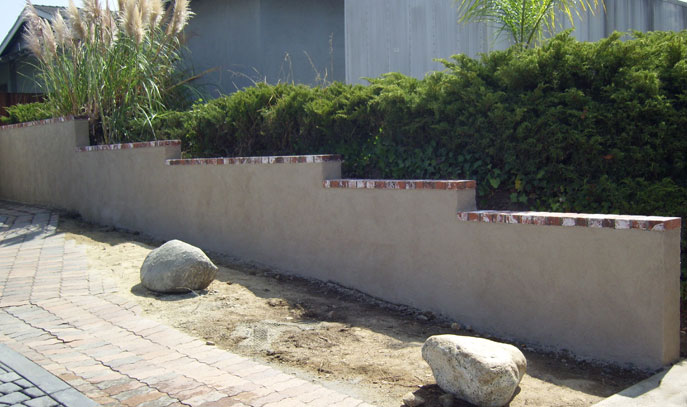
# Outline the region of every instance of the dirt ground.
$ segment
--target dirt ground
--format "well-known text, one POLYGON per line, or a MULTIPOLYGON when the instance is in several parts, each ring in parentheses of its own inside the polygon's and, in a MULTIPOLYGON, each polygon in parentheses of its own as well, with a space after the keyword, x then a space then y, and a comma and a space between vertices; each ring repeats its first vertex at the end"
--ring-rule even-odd
MULTIPOLYGON (((148 316, 233 352, 265 362, 285 371, 383 407, 399 407, 404 393, 413 392, 426 400, 425 406, 439 406, 438 397, 444 393, 436 386, 428 365, 422 360, 420 348, 429 335, 448 333, 478 336, 477 332, 427 313, 381 302, 357 292, 330 284, 302 279, 239 263, 224 256, 209 254, 220 270, 215 281, 204 292, 173 295, 152 294, 140 285, 139 269, 147 254, 161 243, 137 235, 96 226, 63 216, 58 230, 77 242, 86 246, 91 268, 116 279, 121 293, 137 301, 148 316)), ((527 373, 509 406, 589 406, 647 377, 650 373, 632 371, 575 361, 571 357, 537 352, 522 344, 515 343, 524 353, 528 362, 527 373)), ((456 400, 453 406, 466 406, 470 404, 456 400)), ((682 338, 685 343, 684 324, 682 338)))

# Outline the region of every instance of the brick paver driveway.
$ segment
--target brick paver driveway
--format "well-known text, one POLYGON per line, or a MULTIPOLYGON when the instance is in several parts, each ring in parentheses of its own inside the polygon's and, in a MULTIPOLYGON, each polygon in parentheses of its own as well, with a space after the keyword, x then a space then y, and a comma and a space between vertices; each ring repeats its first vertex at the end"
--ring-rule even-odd
POLYGON ((67 241, 56 230, 59 216, 50 210, 0 202, 0 342, 30 359, 98 403, 113 406, 362 406, 370 406, 362 401, 303 380, 243 357, 218 349, 168 326, 142 317, 139 306, 116 295, 116 284, 89 270, 84 248, 67 241))

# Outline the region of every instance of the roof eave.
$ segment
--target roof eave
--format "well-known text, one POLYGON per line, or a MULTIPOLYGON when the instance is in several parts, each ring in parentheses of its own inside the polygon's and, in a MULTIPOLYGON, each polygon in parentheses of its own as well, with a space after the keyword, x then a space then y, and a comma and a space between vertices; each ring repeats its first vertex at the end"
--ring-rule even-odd
POLYGON ((12 40, 15 36, 23 24, 24 20, 23 15, 20 15, 17 19, 5 38, 0 45, 0 56, 3 55, 7 47, 12 40))
MULTIPOLYGON (((6 36, 0 44, 0 56, 2 56, 5 51, 7 47, 17 34, 24 22, 24 14, 22 10, 22 13, 19 15, 14 24, 6 36)), ((37 14, 42 18, 46 19, 50 21, 53 16, 41 10, 36 9, 37 14)))

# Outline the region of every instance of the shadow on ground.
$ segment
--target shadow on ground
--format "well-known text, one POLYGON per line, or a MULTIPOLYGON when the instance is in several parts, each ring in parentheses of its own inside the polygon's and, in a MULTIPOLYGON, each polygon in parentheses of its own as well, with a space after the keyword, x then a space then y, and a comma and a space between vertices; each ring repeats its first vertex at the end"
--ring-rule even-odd
MULTIPOLYGON (((306 366, 320 378, 358 383, 356 376, 365 376, 370 385, 405 388, 424 398, 427 406, 438 405, 438 397, 443 394, 430 377, 414 375, 415 370, 406 368, 401 375, 393 370, 355 364, 337 353, 344 339, 353 352, 370 352, 373 360, 376 352, 386 352, 383 356, 391 360, 404 358, 410 352, 416 353, 428 336, 439 334, 452 334, 490 337, 487 333, 473 331, 459 321, 451 321, 433 313, 383 302, 360 292, 329 283, 305 279, 240 262, 228 256, 208 252, 214 262, 221 266, 215 283, 207 290, 182 294, 160 294, 151 292, 133 281, 126 289, 152 310, 164 303, 176 305, 170 312, 193 314, 175 326, 233 351, 285 366, 306 366), (241 302, 253 297, 259 308, 248 313, 241 302), (362 332, 371 332, 367 339, 374 337, 378 342, 355 342, 362 332), (351 364, 347 374, 338 375, 346 363, 351 364), (264 337, 264 343, 251 342, 258 334, 264 337)), ((577 361, 570 355, 539 352, 521 343, 512 343, 522 350, 528 361, 528 376, 542 381, 541 389, 563 387, 598 397, 606 397, 647 377, 648 373, 621 369, 610 366, 577 361)), ((104 249, 126 243, 150 250, 164 243, 144 236, 92 225, 73 219, 59 224, 58 231, 79 234, 103 245, 104 249)), ((533 388, 531 381, 512 405, 522 405, 519 401, 533 388)), ((404 360, 394 360, 402 368, 404 360)), ((453 406, 469 405, 456 401, 453 406)), ((490 338, 511 343, 499 338, 490 338)))

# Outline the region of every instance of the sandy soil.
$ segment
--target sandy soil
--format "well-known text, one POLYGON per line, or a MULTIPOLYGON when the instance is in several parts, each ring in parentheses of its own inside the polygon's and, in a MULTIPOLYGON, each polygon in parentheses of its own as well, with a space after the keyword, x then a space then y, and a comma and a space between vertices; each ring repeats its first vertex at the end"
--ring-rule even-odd
MULTIPOLYGON (((139 269, 147 254, 161 243, 137 235, 91 225, 63 215, 59 229, 68 238, 86 246, 91 267, 115 279, 120 287, 120 294, 138 301, 147 315, 233 352, 260 360, 293 374, 341 391, 383 407, 398 407, 405 392, 414 392, 426 400, 425 406, 439 406, 438 397, 443 394, 435 384, 430 369, 421 357, 420 348, 429 335, 447 333, 479 336, 476 332, 428 313, 384 303, 357 292, 329 284, 302 279, 239 263, 222 255, 209 255, 221 267, 216 280, 204 292, 175 295, 155 295, 140 285, 139 269)), ((510 406, 589 406, 645 378, 649 374, 578 362, 567 356, 542 353, 516 343, 528 360, 528 369, 510 406)), ((469 406, 461 401, 456 401, 453 406, 469 406)))

